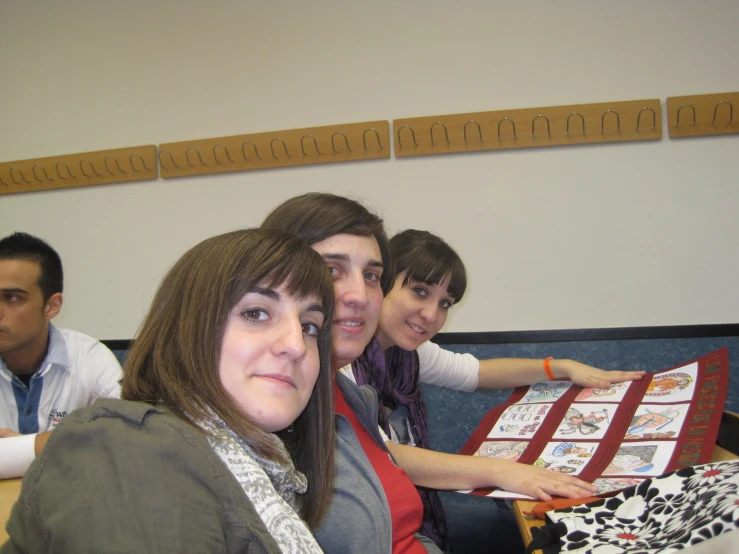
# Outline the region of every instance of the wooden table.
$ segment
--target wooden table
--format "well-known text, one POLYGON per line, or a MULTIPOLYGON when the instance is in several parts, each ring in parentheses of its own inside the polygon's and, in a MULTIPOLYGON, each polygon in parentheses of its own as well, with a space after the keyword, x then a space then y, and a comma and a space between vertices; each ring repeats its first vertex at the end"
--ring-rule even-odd
POLYGON ((8 539, 8 535, 6 534, 5 525, 9 517, 12 508, 19 496, 21 487, 22 479, 12 479, 8 480, 0 480, 0 546, 8 539))
MULTIPOLYGON (((531 529, 534 527, 539 527, 545 524, 545 522, 532 516, 525 515, 524 512, 530 512, 534 506, 538 503, 538 501, 518 500, 513 502, 513 511, 521 534, 525 544, 528 545, 532 539, 532 534, 531 529)), ((737 456, 726 450, 716 445, 712 455, 711 462, 725 461, 739 458, 737 456)), ((541 554, 541 550, 537 550, 534 554, 541 554)))

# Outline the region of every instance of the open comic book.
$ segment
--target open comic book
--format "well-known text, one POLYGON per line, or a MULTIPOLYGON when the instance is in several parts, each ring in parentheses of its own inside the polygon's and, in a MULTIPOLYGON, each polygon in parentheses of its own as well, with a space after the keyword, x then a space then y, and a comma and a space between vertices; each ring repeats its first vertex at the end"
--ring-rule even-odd
MULTIPOLYGON (((512 460, 574 475, 598 486, 599 494, 615 491, 679 468, 709 462, 714 448, 728 385, 728 350, 724 348, 680 366, 650 374, 637 381, 615 384, 610 389, 585 389, 566 381, 547 381, 515 389, 507 402, 490 410, 459 453, 512 460)), ((530 498, 503 490, 479 489, 465 493, 502 498, 530 498)))

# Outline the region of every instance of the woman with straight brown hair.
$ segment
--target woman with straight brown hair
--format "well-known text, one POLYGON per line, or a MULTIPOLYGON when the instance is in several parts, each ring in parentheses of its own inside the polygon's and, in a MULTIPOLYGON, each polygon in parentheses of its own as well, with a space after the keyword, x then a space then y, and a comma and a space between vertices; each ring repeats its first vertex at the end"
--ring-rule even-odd
POLYGON ((103 400, 66 416, 24 478, 22 491, 8 524, 9 541, 1 550, 4 554, 20 552, 270 552, 321 552, 310 531, 327 509, 334 483, 334 432, 330 360, 334 298, 333 287, 322 258, 297 237, 275 230, 244 230, 207 239, 186 253, 170 270, 158 290, 125 365, 122 400, 103 400))

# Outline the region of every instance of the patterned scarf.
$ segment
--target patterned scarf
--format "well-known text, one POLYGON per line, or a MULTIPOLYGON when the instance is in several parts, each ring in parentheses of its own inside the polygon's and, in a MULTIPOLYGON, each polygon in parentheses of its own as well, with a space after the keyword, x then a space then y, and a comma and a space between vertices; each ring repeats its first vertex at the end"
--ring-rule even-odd
MULTIPOLYGON (((422 397, 419 373, 419 359, 416 351, 406 351, 394 346, 384 353, 377 339, 373 339, 366 348, 363 354, 352 363, 353 372, 358 385, 368 385, 377 390, 381 406, 379 412, 379 424, 390 437, 390 426, 386 409, 392 412, 401 406, 405 408, 414 442, 417 446, 428 449, 428 441, 425 404, 422 397)), ((420 487, 418 491, 424 504, 424 512, 421 533, 432 540, 443 550, 449 550, 446 534, 446 523, 443 507, 436 491, 420 487)))
MULTIPOLYGON (((220 424, 216 426, 203 422, 198 423, 208 434, 208 440, 211 446, 241 485, 248 498, 255 507, 267 529, 284 554, 296 552, 318 554, 322 552, 306 524, 297 513, 297 494, 304 494, 307 489, 307 481, 304 475, 295 468, 291 461, 285 464, 265 459, 255 452, 214 414, 220 424)), ((289 457, 282 441, 274 435, 270 435, 277 446, 284 452, 286 459, 289 457)))

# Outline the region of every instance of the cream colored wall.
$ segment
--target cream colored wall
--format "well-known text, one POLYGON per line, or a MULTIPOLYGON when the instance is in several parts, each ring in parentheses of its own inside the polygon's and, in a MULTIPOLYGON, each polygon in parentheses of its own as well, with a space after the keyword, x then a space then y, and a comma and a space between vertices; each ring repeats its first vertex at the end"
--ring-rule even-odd
MULTIPOLYGON (((510 1, 200 1, 130 0, 126 2, 72 0, 24 2, 0 1, 0 161, 209 137, 379 119, 551 105, 660 98, 676 95, 739 91, 739 3, 734 0, 510 1)), ((269 210, 284 199, 306 191, 328 191, 358 197, 385 216, 390 232, 409 227, 427 228, 447 239, 461 253, 470 273, 469 293, 450 319, 446 331, 480 331, 717 323, 736 322, 739 310, 737 244, 739 233, 739 135, 691 140, 544 149, 355 163, 96 187, 0 197, 0 236, 21 229, 47 238, 62 253, 66 271, 65 307, 57 323, 108 339, 131 338, 164 272, 182 252, 203 238, 235 228, 258 225, 269 210)))

